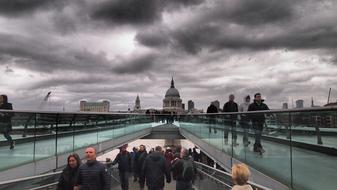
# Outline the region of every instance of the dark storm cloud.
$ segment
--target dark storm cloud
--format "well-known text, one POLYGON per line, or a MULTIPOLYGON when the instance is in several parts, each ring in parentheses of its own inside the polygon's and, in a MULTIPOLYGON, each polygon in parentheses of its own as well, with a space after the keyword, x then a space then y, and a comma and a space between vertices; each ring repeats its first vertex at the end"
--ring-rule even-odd
MULTIPOLYGON (((103 52, 99 53, 93 53, 86 50, 69 49, 66 47, 58 45, 54 45, 46 39, 46 41, 43 39, 34 39, 26 38, 21 36, 3 35, 0 34, 0 41, 3 43, 0 43, 0 55, 11 58, 11 62, 18 66, 35 71, 42 72, 50 72, 66 70, 85 71, 97 70, 98 71, 103 71, 111 68, 110 65, 111 64, 109 60, 107 60, 106 56, 103 52)), ((1 62, 0 64, 8 64, 5 62, 1 62)))
POLYGON ((15 17, 31 13, 37 10, 38 9, 45 8, 49 8, 53 7, 54 8, 62 6, 64 4, 64 0, 56 0, 58 1, 50 0, 3 0, 1 1, 0 2, 0 15, 8 16, 11 17, 15 17))
POLYGON ((216 17, 218 18, 245 25, 257 25, 261 24, 272 23, 280 21, 284 21, 291 18, 293 11, 293 6, 297 4, 297 2, 286 0, 281 1, 275 0, 253 0, 255 1, 247 0, 234 0, 236 1, 231 1, 223 4, 223 7, 219 6, 221 8, 214 12, 216 17))
POLYGON ((184 7, 192 6, 197 5, 203 4, 204 0, 161 0, 162 3, 165 8, 170 10, 173 9, 184 7))
POLYGON ((143 1, 135 0, 116 0, 114 1, 107 1, 99 3, 95 6, 94 10, 91 16, 94 19, 100 19, 104 20, 108 22, 120 24, 149 24, 153 23, 158 20, 161 20, 162 16, 162 12, 167 9, 172 11, 178 8, 182 7, 186 7, 200 4, 205 0, 141 0, 143 1))
POLYGON ((140 1, 136 0, 118 0, 114 1, 108 1, 98 4, 91 16, 95 19, 102 19, 113 23, 126 24, 135 24, 152 23, 156 20, 161 19, 161 13, 162 9, 159 3, 159 1, 155 0, 144 0, 140 1))
POLYGON ((75 85, 77 86, 82 84, 93 85, 91 84, 101 83, 107 80, 107 78, 102 76, 98 77, 99 76, 94 76, 90 75, 92 76, 76 77, 72 76, 68 76, 65 78, 58 78, 50 79, 35 83, 35 84, 26 86, 29 89, 46 89, 59 86, 68 86, 75 85))
POLYGON ((261 50, 277 48, 300 49, 315 49, 320 48, 335 49, 337 46, 337 31, 335 21, 323 20, 320 22, 310 22, 310 12, 315 10, 315 6, 309 7, 305 4, 307 1, 294 1, 259 0, 255 1, 245 0, 216 1, 211 9, 201 12, 197 12, 190 16, 192 19, 181 26, 170 30, 160 25, 151 27, 151 29, 140 31, 136 36, 135 40, 148 47, 156 48, 167 47, 180 51, 182 50, 190 54, 197 54, 204 49, 212 51, 216 51, 224 49, 242 49, 261 50))
POLYGON ((114 74, 115 73, 122 74, 132 74, 143 73, 147 71, 150 71, 155 62, 155 55, 151 54, 149 55, 144 55, 138 56, 131 58, 128 60, 122 60, 120 64, 113 69, 114 74))
POLYGON ((167 32, 168 29, 164 29, 161 27, 157 27, 159 28, 150 28, 144 31, 140 32, 136 35, 135 40, 136 40, 142 44, 149 47, 162 47, 167 45, 171 42, 169 42, 169 38, 167 32))

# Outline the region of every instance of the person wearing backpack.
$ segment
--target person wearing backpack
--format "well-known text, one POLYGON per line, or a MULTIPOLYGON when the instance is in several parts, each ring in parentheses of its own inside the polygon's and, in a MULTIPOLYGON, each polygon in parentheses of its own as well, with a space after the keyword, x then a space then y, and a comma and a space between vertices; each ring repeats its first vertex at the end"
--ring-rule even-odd
POLYGON ((118 164, 119 175, 121 184, 122 190, 128 190, 129 188, 129 176, 132 168, 131 167, 131 157, 130 153, 126 150, 127 146, 128 145, 122 145, 124 146, 120 147, 120 151, 117 155, 115 159, 112 163, 112 165, 118 164))
POLYGON ((181 159, 176 158, 173 162, 172 168, 172 172, 176 174, 176 190, 193 190, 192 184, 194 183, 194 180, 197 173, 197 170, 194 162, 192 157, 189 156, 189 152, 187 149, 183 148, 181 150, 181 156, 180 154, 181 159))

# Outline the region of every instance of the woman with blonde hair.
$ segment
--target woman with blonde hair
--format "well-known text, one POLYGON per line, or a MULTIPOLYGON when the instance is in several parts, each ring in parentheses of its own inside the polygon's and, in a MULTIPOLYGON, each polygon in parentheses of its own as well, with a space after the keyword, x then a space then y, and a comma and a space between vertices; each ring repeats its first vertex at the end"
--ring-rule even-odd
POLYGON ((253 188, 248 184, 248 180, 250 176, 250 172, 246 164, 240 163, 242 164, 234 164, 232 168, 232 179, 235 185, 233 186, 232 190, 253 190, 253 188))

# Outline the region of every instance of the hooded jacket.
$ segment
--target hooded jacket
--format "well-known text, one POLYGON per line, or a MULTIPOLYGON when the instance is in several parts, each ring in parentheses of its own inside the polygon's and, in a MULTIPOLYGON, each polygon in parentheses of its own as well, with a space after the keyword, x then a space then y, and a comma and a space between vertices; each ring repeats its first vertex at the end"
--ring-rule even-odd
POLYGON ((250 96, 246 96, 243 100, 243 104, 242 102, 239 106, 239 112, 247 112, 250 104, 250 102, 246 102, 247 97, 248 97, 250 96))
POLYGON ((159 152, 153 152, 146 157, 142 170, 141 181, 142 182, 146 181, 146 185, 147 185, 149 189, 158 189, 163 188, 165 183, 164 184, 165 177, 166 175, 166 181, 169 182, 171 181, 171 177, 170 172, 166 164, 164 156, 159 152))

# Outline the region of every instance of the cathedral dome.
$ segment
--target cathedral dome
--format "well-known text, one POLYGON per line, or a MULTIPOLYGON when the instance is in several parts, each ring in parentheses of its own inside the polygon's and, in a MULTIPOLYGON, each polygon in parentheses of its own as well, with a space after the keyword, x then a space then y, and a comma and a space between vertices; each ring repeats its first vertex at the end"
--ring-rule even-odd
POLYGON ((165 97, 176 97, 180 98, 180 95, 178 90, 174 87, 174 82, 172 77, 171 86, 166 92, 165 97))

